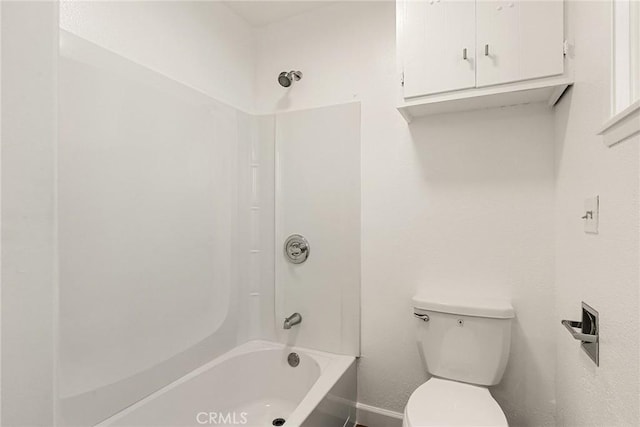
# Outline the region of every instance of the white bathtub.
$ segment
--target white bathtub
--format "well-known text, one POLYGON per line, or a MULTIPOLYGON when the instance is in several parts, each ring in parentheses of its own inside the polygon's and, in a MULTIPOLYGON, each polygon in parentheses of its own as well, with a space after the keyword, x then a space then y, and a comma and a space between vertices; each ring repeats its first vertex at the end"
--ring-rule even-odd
POLYGON ((97 426, 200 426, 204 425, 233 426, 240 425, 262 427, 271 426, 276 417, 284 419, 286 427, 341 427, 355 424, 356 381, 355 358, 260 341, 252 341, 238 347, 165 387, 101 423, 97 426), (287 356, 295 351, 300 357, 300 364, 294 368, 288 365, 287 356))

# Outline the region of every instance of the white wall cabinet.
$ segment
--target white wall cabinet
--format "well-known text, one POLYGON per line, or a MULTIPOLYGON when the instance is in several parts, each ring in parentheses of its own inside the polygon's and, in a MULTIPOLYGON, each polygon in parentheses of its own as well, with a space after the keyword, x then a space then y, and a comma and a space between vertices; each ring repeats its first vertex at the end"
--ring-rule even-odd
POLYGON ((529 0, 489 1, 482 0, 476 3, 477 17, 476 24, 478 60, 476 82, 478 87, 563 74, 563 44, 564 40, 563 23, 563 3, 559 1, 533 1, 529 0))
POLYGON ((411 97, 448 91, 475 87, 476 82, 475 67, 475 23, 476 5, 474 1, 407 1, 405 10, 407 18, 405 27, 406 53, 404 60, 404 97, 411 97))
POLYGON ((563 0, 398 0, 398 49, 403 75, 401 111, 409 120, 411 115, 479 108, 485 105, 479 98, 494 97, 486 106, 501 105, 505 102, 541 101, 557 98, 570 83, 566 69, 563 0), (477 98, 465 108, 463 100, 467 98, 477 98), (449 103, 443 110, 434 104, 441 102, 449 103), (455 106, 449 105, 452 100, 457 102, 455 106), (426 109, 423 104, 432 104, 426 109))

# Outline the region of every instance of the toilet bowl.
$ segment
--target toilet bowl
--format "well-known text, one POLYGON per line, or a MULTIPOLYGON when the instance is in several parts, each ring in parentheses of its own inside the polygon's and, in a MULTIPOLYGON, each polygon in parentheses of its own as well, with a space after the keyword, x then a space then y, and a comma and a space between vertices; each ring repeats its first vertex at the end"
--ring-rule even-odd
POLYGON ((432 377, 413 392, 405 408, 402 427, 459 426, 508 426, 504 412, 491 395, 487 386, 499 384, 505 370, 510 350, 511 322, 516 314, 508 301, 482 298, 438 297, 431 295, 425 297, 417 296, 413 298, 418 345, 427 371, 432 377))
POLYGON ((438 378, 432 378, 416 389, 411 396, 404 410, 403 427, 457 426, 508 426, 506 418, 501 408, 491 395, 487 388, 438 378))

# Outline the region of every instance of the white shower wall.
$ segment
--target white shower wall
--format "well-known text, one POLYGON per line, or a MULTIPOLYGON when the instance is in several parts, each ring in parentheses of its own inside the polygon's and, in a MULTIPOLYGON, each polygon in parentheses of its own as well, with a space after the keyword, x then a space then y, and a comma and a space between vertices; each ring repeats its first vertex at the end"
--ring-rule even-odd
POLYGON ((67 175, 61 187, 64 207, 83 213, 83 218, 65 216, 63 271, 61 307, 60 424, 88 424, 99 421, 254 335, 255 320, 251 320, 250 280, 245 265, 252 245, 250 220, 251 157, 259 128, 268 122, 245 113, 253 107, 253 29, 220 2, 61 2, 60 7, 60 28, 97 45, 92 49, 64 51, 85 60, 73 63, 62 57, 62 90, 79 98, 68 106, 66 121, 73 120, 75 146, 62 147, 61 168, 67 175), (90 129, 101 123, 102 132, 92 136, 90 129), (83 87, 81 77, 99 80, 83 87), (90 116, 103 108, 103 117, 90 116))
POLYGON ((249 226, 240 222, 240 156, 250 141, 238 132, 242 122, 251 118, 202 94, 70 34, 62 32, 59 68, 59 183, 58 187, 60 280, 60 362, 59 385, 62 424, 94 424, 246 339, 248 326, 239 320, 246 315, 244 283, 239 277, 239 258, 248 250, 241 235, 249 226))
POLYGON ((252 115, 242 115, 239 121, 239 135, 241 140, 250 142, 240 147, 239 168, 239 203, 240 209, 238 213, 240 223, 248 225, 244 230, 240 230, 243 255, 241 259, 242 267, 239 272, 240 283, 246 283, 247 313, 246 312, 247 339, 268 339, 269 335, 264 331, 273 331, 275 327, 274 308, 274 257, 275 201, 274 197, 275 169, 275 117, 271 115, 258 116, 252 115))
MULTIPOLYGON (((237 94, 237 88, 217 83, 206 95, 186 86, 197 86, 197 78, 184 82, 192 69, 204 76, 203 69, 180 64, 148 41, 162 29, 172 10, 179 26, 189 24, 185 17, 201 8, 165 6, 149 8, 144 4, 62 4, 63 39, 60 62, 61 115, 60 188, 61 305, 60 424, 87 424, 99 421, 234 345, 252 338, 266 338, 342 353, 359 354, 359 213, 360 109, 354 104, 278 116, 245 114, 210 98, 221 88, 237 94), (274 265, 279 252, 275 239, 276 133, 290 136, 280 148, 288 157, 315 146, 315 157, 325 156, 326 165, 307 155, 307 176, 317 178, 305 194, 285 192, 289 201, 306 199, 307 214, 320 196, 341 226, 321 229, 328 224, 319 213, 311 216, 314 256, 311 262, 327 272, 312 284, 317 298, 291 297, 296 288, 276 293, 274 265), (136 34, 118 34, 124 14, 145 11, 155 17, 146 26, 146 40, 127 43, 136 34), (305 333, 296 340, 298 328, 286 334, 282 330, 282 313, 275 314, 275 301, 284 296, 292 309, 303 312, 305 333), (328 268, 335 257, 344 258, 341 270, 328 268), (333 182, 321 179, 329 167, 336 173, 333 182), (319 196, 317 186, 325 188, 319 196)), ((223 57, 209 71, 223 74, 237 66, 246 71, 248 63, 223 57)), ((188 32, 194 49, 222 29, 218 28, 205 35, 188 32)), ((235 34, 231 45, 242 51, 246 39, 235 34)), ((302 171, 286 170, 287 180, 302 171)), ((229 36, 217 41, 229 44, 229 36)))
POLYGON ((63 55, 60 60, 60 116, 59 195, 61 271, 62 397, 91 390, 116 382, 171 356, 201 340, 220 326, 227 316, 230 302, 232 278, 230 274, 232 221, 235 192, 234 183, 235 163, 229 162, 235 143, 235 111, 195 98, 179 97, 142 82, 149 81, 148 75, 137 79, 132 68, 127 69, 126 77, 64 55, 75 40, 63 35, 63 55))
POLYGON ((276 114, 275 225, 275 289, 276 337, 280 342, 342 354, 359 356, 360 331, 360 103, 351 103, 342 105, 276 114), (310 243, 309 257, 303 264, 291 264, 284 255, 283 244, 291 234, 302 234, 310 243), (303 317, 302 323, 287 331, 282 328, 283 319, 298 311, 303 317))

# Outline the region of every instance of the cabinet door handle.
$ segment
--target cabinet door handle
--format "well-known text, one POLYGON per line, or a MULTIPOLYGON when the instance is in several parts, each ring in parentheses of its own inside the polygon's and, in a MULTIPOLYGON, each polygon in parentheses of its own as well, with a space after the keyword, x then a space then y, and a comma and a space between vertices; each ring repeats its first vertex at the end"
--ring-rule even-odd
POLYGON ((463 60, 467 60, 468 59, 467 52, 467 48, 463 48, 462 56, 463 60))
POLYGON ((484 54, 485 56, 489 56, 489 44, 485 44, 484 50, 484 54))

